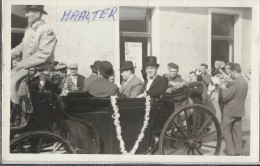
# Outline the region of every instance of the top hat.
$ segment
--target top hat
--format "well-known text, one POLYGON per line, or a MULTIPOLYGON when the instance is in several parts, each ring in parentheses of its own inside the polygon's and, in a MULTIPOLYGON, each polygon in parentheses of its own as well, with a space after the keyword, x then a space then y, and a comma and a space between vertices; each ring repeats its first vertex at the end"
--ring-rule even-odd
POLYGON ((146 59, 146 65, 145 63, 146 68, 148 66, 154 66, 159 67, 159 64, 157 64, 157 58, 153 56, 148 56, 146 59))
POLYGON ((121 66, 119 70, 125 70, 137 68, 133 66, 133 62, 131 61, 125 61, 121 63, 121 66))
POLYGON ((72 64, 67 67, 69 69, 77 69, 78 68, 78 64, 72 64))
POLYGON ((109 77, 113 75, 114 73, 113 67, 111 63, 107 61, 102 61, 98 64, 98 68, 99 70, 101 75, 105 77, 109 77))
POLYGON ((98 70, 98 64, 102 61, 95 61, 93 65, 90 65, 90 68, 93 70, 91 71, 97 74, 98 70))
POLYGON ((30 11, 28 10, 34 11, 38 11, 42 13, 47 15, 47 13, 48 12, 44 11, 44 5, 26 5, 26 8, 23 10, 30 11))

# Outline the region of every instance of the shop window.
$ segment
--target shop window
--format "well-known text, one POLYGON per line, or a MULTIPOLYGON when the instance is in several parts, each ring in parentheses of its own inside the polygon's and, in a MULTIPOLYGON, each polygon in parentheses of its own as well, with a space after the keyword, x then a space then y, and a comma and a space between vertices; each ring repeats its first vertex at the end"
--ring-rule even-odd
POLYGON ((235 15, 217 14, 212 14, 212 21, 211 25, 212 29, 211 40, 211 65, 214 66, 214 61, 218 60, 226 62, 234 62, 234 25, 235 15))

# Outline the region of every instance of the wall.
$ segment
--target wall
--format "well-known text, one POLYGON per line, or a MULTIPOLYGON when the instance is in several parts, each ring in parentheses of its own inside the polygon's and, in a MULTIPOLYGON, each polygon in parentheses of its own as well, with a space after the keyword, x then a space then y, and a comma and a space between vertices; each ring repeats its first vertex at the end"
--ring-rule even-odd
POLYGON ((207 16, 208 10, 207 8, 175 8, 161 8, 160 15, 160 53, 161 73, 167 73, 167 65, 169 62, 173 62, 179 65, 180 69, 179 73, 182 75, 188 75, 189 72, 197 68, 202 63, 207 63, 207 51, 208 45, 207 41, 208 33, 207 27, 208 15, 207 16))
MULTIPOLYGON (((108 60, 114 65, 116 60, 115 58, 116 54, 115 49, 115 45, 120 45, 117 43, 116 36, 118 35, 115 30, 118 25, 116 21, 111 17, 108 19, 109 10, 106 11, 108 15, 102 15, 104 16, 97 15, 95 19, 94 16, 88 16, 92 19, 87 20, 83 20, 79 19, 79 15, 77 18, 72 16, 72 12, 68 18, 73 18, 66 21, 65 22, 64 11, 68 14, 70 10, 72 11, 78 10, 81 12, 85 10, 93 12, 105 9, 110 7, 100 7, 98 8, 89 6, 85 7, 77 6, 46 6, 45 8, 48 14, 45 19, 53 29, 57 37, 58 41, 55 52, 55 60, 63 62, 67 64, 77 63, 79 66, 79 73, 85 76, 91 75, 90 65, 96 60, 108 60)), ((118 17, 118 12, 116 12, 114 17, 118 17)))

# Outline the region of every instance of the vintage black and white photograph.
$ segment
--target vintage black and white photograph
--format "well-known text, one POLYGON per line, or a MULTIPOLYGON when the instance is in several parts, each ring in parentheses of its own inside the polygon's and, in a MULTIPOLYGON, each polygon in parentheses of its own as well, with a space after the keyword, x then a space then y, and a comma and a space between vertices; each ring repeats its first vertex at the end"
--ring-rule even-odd
POLYGON ((105 161, 104 157, 111 157, 113 161, 121 162, 122 156, 127 156, 128 162, 137 157, 137 162, 170 163, 174 161, 190 163, 224 162, 235 163, 259 161, 259 79, 258 75, 259 33, 259 0, 235 2, 231 0, 223 2, 204 0, 197 3, 176 1, 114 1, 77 1, 73 2, 58 0, 46 1, 23 1, 5 0, 4 5, 3 26, 4 30, 3 61, 3 126, 3 160, 7 162, 62 161, 84 162, 89 161, 105 161), (29 156, 26 160, 21 154, 29 156), (47 156, 44 160, 41 156, 47 156))

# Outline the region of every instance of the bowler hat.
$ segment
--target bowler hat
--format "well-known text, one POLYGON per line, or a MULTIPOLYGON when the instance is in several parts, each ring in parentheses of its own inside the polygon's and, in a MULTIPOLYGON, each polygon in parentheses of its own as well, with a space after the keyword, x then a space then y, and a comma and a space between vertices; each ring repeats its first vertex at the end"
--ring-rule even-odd
POLYGON ((97 73, 98 69, 98 64, 102 61, 95 61, 93 65, 90 65, 90 67, 92 70, 92 72, 97 73))
POLYGON ((133 66, 133 62, 131 61, 125 61, 123 62, 122 62, 119 70, 125 70, 137 68, 133 66))
POLYGON ((157 58, 153 56, 148 56, 146 59, 145 67, 146 66, 154 66, 159 67, 159 64, 157 64, 157 58))
POLYGON ((69 69, 74 69, 78 68, 78 64, 72 64, 67 67, 69 69))
POLYGON ((42 13, 47 15, 47 13, 48 12, 44 11, 44 5, 26 5, 26 8, 23 10, 30 11, 28 10, 34 11, 38 11, 42 13))
POLYGON ((98 64, 98 68, 99 70, 101 75, 108 78, 109 77, 113 75, 114 73, 113 67, 111 63, 108 61, 102 61, 98 64))

